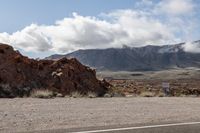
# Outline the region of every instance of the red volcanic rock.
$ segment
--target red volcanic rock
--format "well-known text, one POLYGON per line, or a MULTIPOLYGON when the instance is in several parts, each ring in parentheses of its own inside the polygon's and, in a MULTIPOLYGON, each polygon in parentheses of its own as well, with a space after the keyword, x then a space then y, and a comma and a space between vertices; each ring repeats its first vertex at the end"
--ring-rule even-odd
POLYGON ((0 44, 0 97, 13 97, 20 96, 29 95, 33 89, 46 89, 61 93, 64 95, 69 94, 74 91, 78 91, 85 95, 89 91, 94 92, 101 96, 107 91, 107 86, 104 82, 97 80, 96 76, 96 72, 88 67, 83 65, 78 61, 75 58, 71 59, 63 58, 57 61, 49 60, 39 60, 39 61, 22 56, 18 51, 14 51, 12 47, 4 44, 0 44))

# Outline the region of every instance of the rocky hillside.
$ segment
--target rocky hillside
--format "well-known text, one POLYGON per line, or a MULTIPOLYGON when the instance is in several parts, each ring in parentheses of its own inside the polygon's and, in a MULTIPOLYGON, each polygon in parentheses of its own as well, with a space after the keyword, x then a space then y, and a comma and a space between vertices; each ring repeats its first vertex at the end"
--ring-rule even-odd
POLYGON ((107 90, 107 88, 104 82, 97 80, 95 70, 90 69, 90 68, 83 65, 73 58, 71 59, 63 58, 59 60, 55 61, 49 60, 39 60, 39 61, 25 57, 18 52, 19 51, 14 51, 12 47, 4 44, 0 44, 0 97, 4 97, 29 96, 32 90, 41 89, 46 89, 51 90, 55 92, 61 93, 64 95, 69 94, 74 91, 78 91, 85 95, 89 91, 97 93, 100 96, 104 94, 107 90))
MULTIPOLYGON (((185 52, 182 46, 185 44, 183 43, 174 45, 154 46, 148 46, 136 48, 132 47, 117 48, 101 49, 80 50, 64 55, 53 55, 45 59, 55 59, 53 60, 59 59, 63 57, 73 57, 77 58, 80 62, 91 67, 97 68, 99 70, 110 70, 114 71, 123 70, 129 71, 140 70, 158 70, 171 68, 178 67, 182 68, 189 67, 200 67, 200 53, 195 53, 185 52)), ((196 41, 197 45, 199 45, 200 41, 196 41)))

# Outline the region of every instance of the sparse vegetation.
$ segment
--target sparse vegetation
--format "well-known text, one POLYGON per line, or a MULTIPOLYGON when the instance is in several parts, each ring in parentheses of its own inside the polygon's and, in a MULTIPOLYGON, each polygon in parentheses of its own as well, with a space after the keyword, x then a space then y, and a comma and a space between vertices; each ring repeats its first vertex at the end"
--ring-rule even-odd
POLYGON ((52 91, 43 89, 41 90, 33 90, 30 95, 31 97, 36 98, 53 98, 54 94, 52 91))
POLYGON ((7 98, 5 97, 13 98, 14 96, 13 91, 12 93, 12 89, 9 84, 0 84, 0 98, 7 98))
POLYGON ((64 95, 60 93, 54 92, 54 96, 57 97, 64 97, 64 95))
POLYGON ((85 96, 78 91, 74 91, 76 92, 72 92, 71 95, 73 98, 80 98, 85 96))
POLYGON ((109 88, 109 90, 105 95, 105 97, 107 93, 108 94, 112 97, 122 97, 126 96, 123 94, 122 89, 118 87, 113 86, 109 88))
POLYGON ((94 92, 88 92, 87 95, 89 98, 96 98, 97 96, 98 95, 94 92))
POLYGON ((178 75, 184 75, 182 76, 186 75, 190 75, 190 73, 188 72, 182 72, 177 74, 178 75))
POLYGON ((113 96, 111 94, 107 93, 103 96, 106 98, 111 98, 113 96))
POLYGON ((155 93, 154 92, 144 91, 146 92, 142 92, 140 95, 140 96, 145 97, 154 97, 155 95, 155 93))
POLYGON ((10 85, 8 84, 0 84, 0 87, 5 90, 9 90, 10 89, 10 85))
POLYGON ((164 97, 166 95, 162 92, 160 92, 156 95, 159 97, 164 97))

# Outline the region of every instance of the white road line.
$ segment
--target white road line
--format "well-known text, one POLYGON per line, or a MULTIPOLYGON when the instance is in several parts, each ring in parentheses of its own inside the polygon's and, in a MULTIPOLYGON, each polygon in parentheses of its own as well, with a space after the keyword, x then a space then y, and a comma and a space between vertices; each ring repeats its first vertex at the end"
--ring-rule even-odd
POLYGON ((156 125, 144 126, 134 127, 120 128, 109 129, 99 130, 84 131, 76 132, 72 132, 75 133, 97 133, 104 132, 119 131, 130 130, 143 129, 154 128, 163 127, 178 126, 191 125, 200 124, 200 122, 189 122, 185 123, 178 123, 170 124, 156 125))

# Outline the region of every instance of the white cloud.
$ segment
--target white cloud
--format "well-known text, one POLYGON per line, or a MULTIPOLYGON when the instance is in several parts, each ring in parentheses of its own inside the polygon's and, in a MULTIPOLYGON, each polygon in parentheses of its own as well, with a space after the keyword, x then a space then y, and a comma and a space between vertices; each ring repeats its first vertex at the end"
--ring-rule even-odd
POLYGON ((179 36, 180 40, 187 42, 183 47, 186 52, 192 52, 196 53, 199 52, 200 54, 200 49, 197 44, 191 43, 192 39, 194 42, 194 37, 195 39, 199 39, 200 38, 195 38, 194 35, 196 31, 199 27, 199 23, 196 18, 197 12, 197 3, 194 2, 194 0, 162 0, 154 7, 153 12, 155 14, 162 17, 165 22, 166 20, 166 24, 167 26, 172 28, 172 32, 177 36, 179 36))
MULTIPOLYGON (((42 25, 32 24, 28 26, 21 30, 11 34, 5 33, 0 33, 0 42, 10 44, 17 48, 21 49, 25 51, 42 51, 62 53, 70 52, 76 50, 80 49, 97 48, 120 47, 125 44, 129 46, 142 46, 150 44, 159 45, 173 43, 181 41, 181 36, 177 36, 177 33, 183 32, 183 28, 185 33, 189 31, 183 27, 187 24, 181 17, 174 17, 177 19, 167 19, 164 21, 157 16, 158 14, 154 12, 150 12, 145 10, 138 10, 128 9, 126 10, 118 10, 108 13, 103 13, 106 18, 102 18, 87 16, 81 16, 74 12, 72 17, 68 17, 58 21, 53 25, 42 25)), ((153 8, 158 11, 159 10, 164 12, 164 9, 170 9, 170 11, 165 13, 176 15, 181 14, 185 12, 191 11, 193 7, 190 0, 164 0, 159 3, 153 8), (166 1, 169 4, 165 7, 161 8, 166 1), (175 8, 178 3, 180 7, 175 8), (180 1, 184 1, 181 5, 180 1)), ((152 1, 148 0, 142 0, 143 4, 147 5, 152 6, 152 1)), ((187 27, 191 27, 188 24, 187 27)))
POLYGON ((0 33, 0 42, 7 43, 12 45, 17 48, 22 49, 26 51, 46 51, 51 49, 52 47, 50 40, 48 38, 42 30, 41 32, 41 27, 37 25, 33 24, 29 25, 31 26, 28 26, 22 30, 20 31, 18 31, 10 35, 7 33, 0 33))
POLYGON ((115 19, 116 20, 115 22, 119 24, 122 30, 126 31, 127 35, 125 38, 121 38, 121 42, 130 46, 132 45, 135 46, 141 46, 149 44, 161 44, 166 43, 170 40, 177 40, 171 31, 171 28, 167 27, 168 26, 163 23, 162 23, 158 20, 150 16, 150 14, 146 12, 129 10, 119 10, 109 14, 109 16, 115 19))
POLYGON ((120 10, 107 14, 112 20, 110 22, 93 17, 85 17, 78 15, 74 13, 72 18, 64 18, 63 20, 57 21, 55 25, 39 25, 33 24, 23 29, 12 34, 4 33, 0 33, 0 41, 11 44, 15 47, 22 49, 26 51, 44 51, 67 52, 83 48, 98 48, 115 47, 119 47, 124 44, 131 46, 140 46, 153 43, 158 44, 164 43, 169 40, 174 40, 175 38, 173 34, 167 26, 163 24, 158 20, 149 17, 147 13, 143 12, 139 12, 131 10, 120 10))
POLYGON ((194 53, 200 53, 200 43, 198 42, 194 43, 196 42, 188 42, 184 44, 183 47, 184 51, 194 53))
POLYGON ((194 5, 192 0, 162 0, 157 6, 155 9, 156 12, 159 13, 165 13, 169 15, 173 15, 175 16, 180 15, 184 15, 189 14, 193 11, 195 6, 194 5))
POLYGON ((46 35, 50 37, 52 42, 54 46, 53 50, 63 52, 85 48, 103 48, 108 47, 114 45, 115 40, 119 37, 121 37, 126 36, 126 32, 120 29, 119 25, 117 24, 113 24, 106 21, 100 20, 94 17, 85 17, 78 15, 74 13, 72 18, 66 18, 62 20, 56 22, 56 25, 43 27, 42 31, 46 33, 46 35))

